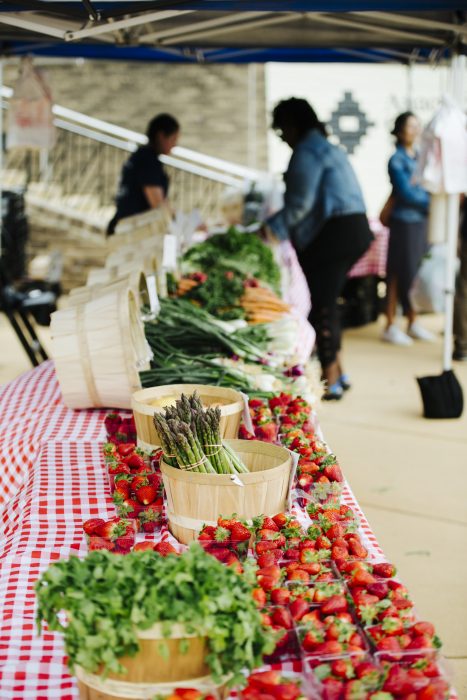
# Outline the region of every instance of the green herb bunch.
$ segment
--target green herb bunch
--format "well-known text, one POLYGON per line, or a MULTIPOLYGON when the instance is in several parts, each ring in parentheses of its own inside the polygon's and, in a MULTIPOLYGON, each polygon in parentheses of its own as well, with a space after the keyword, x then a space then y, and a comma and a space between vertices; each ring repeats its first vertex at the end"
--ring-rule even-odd
POLYGON ((205 241, 194 246, 188 250, 183 259, 185 266, 192 270, 200 270, 210 274, 214 268, 223 271, 238 273, 246 277, 252 276, 269 284, 277 293, 280 289, 280 270, 269 247, 263 243, 256 234, 239 232, 235 227, 231 227, 225 234, 218 234, 211 236, 205 241))
POLYGON ((263 628, 260 614, 253 599, 254 571, 247 568, 242 576, 216 560, 195 543, 183 555, 162 557, 152 552, 134 552, 124 556, 116 556, 106 551, 94 551, 82 560, 76 557, 54 563, 46 570, 36 584, 38 603, 37 622, 40 633, 44 619, 49 629, 63 634, 69 667, 73 670, 76 664, 91 672, 99 671, 120 673, 124 670, 118 659, 126 655, 133 656, 139 651, 137 629, 146 630, 156 623, 163 623, 163 631, 168 637, 173 623, 184 623, 188 632, 207 636, 209 652, 207 663, 216 682, 226 675, 231 675, 231 685, 242 683, 241 669, 252 669, 262 664, 262 655, 271 653, 274 647, 273 633, 263 628))

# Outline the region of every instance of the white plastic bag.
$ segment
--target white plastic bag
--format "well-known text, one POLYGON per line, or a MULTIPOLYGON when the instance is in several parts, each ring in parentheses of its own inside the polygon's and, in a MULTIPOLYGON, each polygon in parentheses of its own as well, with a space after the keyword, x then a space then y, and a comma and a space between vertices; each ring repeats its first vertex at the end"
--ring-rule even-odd
POLYGON ((430 192, 434 194, 444 193, 453 194, 462 193, 467 190, 467 119, 465 114, 455 102, 448 96, 444 96, 441 105, 430 122, 424 130, 420 152, 418 176, 423 186, 430 192))
POLYGON ((16 147, 28 147, 46 149, 52 148, 55 142, 55 128, 53 122, 52 108, 53 104, 50 90, 41 73, 33 67, 32 58, 26 57, 22 62, 19 76, 14 86, 12 98, 10 100, 8 112, 6 150, 16 147))
POLYGON ((445 304, 446 251, 446 244, 442 243, 431 247, 429 252, 423 260, 410 292, 410 298, 415 312, 438 313, 444 312, 445 304))

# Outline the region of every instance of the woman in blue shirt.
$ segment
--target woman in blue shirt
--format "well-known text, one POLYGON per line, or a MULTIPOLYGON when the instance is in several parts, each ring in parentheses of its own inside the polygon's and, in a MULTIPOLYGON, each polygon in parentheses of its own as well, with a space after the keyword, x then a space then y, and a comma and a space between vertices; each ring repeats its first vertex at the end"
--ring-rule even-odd
POLYGON ((341 328, 337 301, 345 283, 348 271, 368 248, 373 238, 368 225, 362 193, 354 172, 344 151, 328 141, 325 128, 308 102, 303 99, 292 98, 278 103, 273 113, 273 127, 279 135, 293 150, 285 177, 284 207, 266 222, 265 231, 282 240, 290 239, 295 248, 310 290, 312 308, 309 319, 315 329, 318 354, 327 388, 325 399, 341 399, 344 390, 350 386, 343 370, 341 356, 341 328))
POLYGON ((159 158, 160 155, 169 155, 172 149, 178 142, 180 127, 176 119, 168 114, 159 114, 151 120, 147 128, 148 144, 138 148, 123 165, 116 197, 116 213, 108 225, 107 234, 112 236, 119 220, 158 207, 166 201, 169 185, 168 177, 159 158))
POLYGON ((427 249, 427 220, 429 204, 429 195, 414 179, 417 165, 416 154, 414 146, 419 134, 419 121, 412 112, 405 112, 397 117, 392 133, 396 138, 396 150, 388 164, 389 175, 393 189, 394 204, 391 212, 389 226, 390 231, 386 274, 387 284, 387 297, 386 308, 387 324, 382 337, 384 341, 399 345, 411 345, 413 339, 432 341, 434 337, 419 324, 409 298, 409 292, 427 249), (400 302, 404 314, 408 320, 407 335, 395 323, 397 302, 400 302))

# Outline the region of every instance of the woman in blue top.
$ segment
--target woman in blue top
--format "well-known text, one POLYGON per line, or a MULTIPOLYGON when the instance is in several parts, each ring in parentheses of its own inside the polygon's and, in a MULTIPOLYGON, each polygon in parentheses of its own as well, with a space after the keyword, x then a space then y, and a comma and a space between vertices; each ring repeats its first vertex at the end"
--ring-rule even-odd
POLYGON ((345 282, 348 271, 368 248, 373 238, 368 225, 362 193, 354 172, 344 151, 327 140, 326 130, 307 100, 292 98, 278 103, 273 113, 273 127, 279 135, 293 150, 285 177, 284 207, 266 222, 264 231, 282 240, 290 239, 295 248, 310 290, 312 309, 309 319, 315 329, 318 354, 327 388, 325 399, 341 399, 344 390, 350 386, 343 370, 341 356, 341 329, 337 301, 345 282))
POLYGON ((389 225, 390 231, 387 264, 387 298, 386 307, 387 325, 382 337, 384 341, 399 345, 411 345, 413 338, 421 340, 433 340, 433 336, 417 322, 415 313, 410 301, 409 292, 427 249, 427 220, 429 204, 429 194, 419 185, 415 183, 414 178, 417 165, 415 145, 420 129, 418 120, 412 112, 405 112, 397 117, 392 133, 396 138, 396 151, 390 159, 388 166, 389 175, 393 189, 394 205, 391 212, 389 225), (399 301, 408 320, 407 335, 395 323, 397 305, 399 301))

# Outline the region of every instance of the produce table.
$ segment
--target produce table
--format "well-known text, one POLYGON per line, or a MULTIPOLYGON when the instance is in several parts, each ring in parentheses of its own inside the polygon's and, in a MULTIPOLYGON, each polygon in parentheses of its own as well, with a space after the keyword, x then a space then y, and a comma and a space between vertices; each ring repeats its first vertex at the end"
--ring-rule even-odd
MULTIPOLYGON (((67 672, 61 636, 45 632, 41 637, 36 637, 34 584, 41 572, 56 560, 74 554, 84 555, 87 549, 82 529, 82 522, 91 517, 112 517, 114 510, 101 452, 101 443, 104 437, 104 411, 70 411, 62 402, 53 364, 47 362, 3 387, 0 393, 0 490, 2 503, 0 553, 2 564, 0 579, 0 599, 2 603, 0 639, 0 697, 4 700, 70 700, 78 697, 75 680, 67 672)), ((359 517, 361 536, 373 559, 381 559, 383 553, 347 483, 344 488, 343 501, 354 509, 359 517)), ((289 662, 277 667, 285 671, 296 670, 297 662, 289 662)), ((160 536, 173 539, 164 526, 160 536)), ((297 508, 296 516, 307 519, 297 508)))

